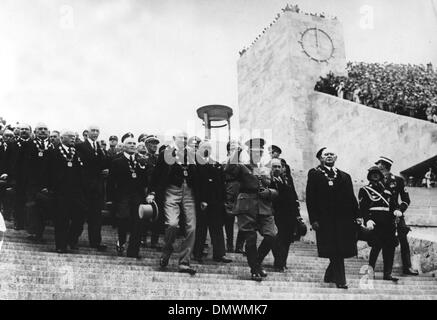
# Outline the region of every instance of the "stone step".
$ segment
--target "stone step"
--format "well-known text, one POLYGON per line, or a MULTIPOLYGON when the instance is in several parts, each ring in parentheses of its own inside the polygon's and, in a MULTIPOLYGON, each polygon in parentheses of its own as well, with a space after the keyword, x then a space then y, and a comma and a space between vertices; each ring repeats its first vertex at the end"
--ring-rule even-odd
MULTIPOLYGON (((322 294, 332 294, 339 290, 333 285, 330 287, 299 287, 285 286, 281 287, 265 286, 255 284, 251 285, 222 285, 202 283, 185 283, 181 284, 157 283, 150 282, 144 283, 133 283, 129 286, 125 286, 115 283, 111 286, 91 286, 85 282, 79 282, 70 287, 63 284, 59 284, 55 283, 40 284, 18 283, 4 288, 0 287, 3 290, 21 290, 44 291, 49 290, 71 292, 78 290, 82 293, 95 294, 121 294, 125 293, 138 294, 148 294, 153 291, 161 291, 181 290, 187 293, 199 291, 200 286, 204 290, 209 291, 211 294, 220 292, 224 293, 229 292, 235 292, 243 289, 247 291, 255 290, 257 294, 270 293, 292 294, 298 291, 299 293, 322 294)), ((351 287, 343 294, 347 295, 364 294, 371 292, 371 294, 396 294, 409 296, 412 295, 428 295, 437 294, 437 290, 426 290, 422 288, 415 289, 411 288, 406 292, 400 288, 395 289, 383 288, 364 289, 351 287)))

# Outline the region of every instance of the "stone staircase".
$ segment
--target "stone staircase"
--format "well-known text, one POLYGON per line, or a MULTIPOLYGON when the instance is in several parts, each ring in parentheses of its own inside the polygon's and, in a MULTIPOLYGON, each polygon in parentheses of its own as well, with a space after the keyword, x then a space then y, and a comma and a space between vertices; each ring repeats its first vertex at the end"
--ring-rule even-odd
POLYGON ((109 245, 107 253, 99 253, 86 247, 87 243, 86 235, 80 239, 80 249, 77 253, 60 255, 53 251, 53 227, 46 231, 47 244, 32 244, 26 238, 26 232, 10 230, 5 234, 5 239, 0 255, 0 299, 188 299, 225 300, 254 299, 385 299, 437 299, 437 280, 431 274, 414 277, 401 277, 399 267, 395 267, 394 274, 400 277, 400 281, 396 284, 382 280, 382 264, 379 260, 376 270, 376 280, 369 281, 365 273, 366 260, 355 258, 346 260, 346 271, 349 286, 348 290, 337 289, 333 284, 322 283, 323 274, 328 262, 324 259, 318 259, 315 244, 300 242, 292 244, 288 261, 288 270, 284 273, 274 273, 271 267, 273 260, 271 253, 266 259, 265 265, 268 276, 265 280, 259 283, 250 280, 250 276, 245 257, 238 254, 228 254, 235 262, 226 265, 213 262, 209 255, 202 264, 191 263, 199 272, 194 276, 177 273, 177 253, 172 257, 167 271, 160 271, 158 265, 160 253, 149 248, 143 248, 141 254, 144 258, 140 260, 117 256, 114 247, 116 232, 113 228, 106 225, 103 229, 103 242, 109 245))

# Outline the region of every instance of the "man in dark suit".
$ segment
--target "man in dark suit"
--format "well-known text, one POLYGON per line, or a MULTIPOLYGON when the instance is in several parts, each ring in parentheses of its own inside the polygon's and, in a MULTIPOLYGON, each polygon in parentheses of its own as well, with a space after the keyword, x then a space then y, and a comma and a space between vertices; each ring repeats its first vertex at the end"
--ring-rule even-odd
POLYGON ((11 191, 10 178, 10 172, 9 168, 10 164, 10 159, 14 143, 14 133, 8 129, 3 130, 3 140, 0 146, 0 206, 2 207, 5 220, 9 221, 12 217, 13 213, 13 206, 14 202, 12 198, 7 191, 9 188, 11 191))
POLYGON ((202 256, 207 233, 208 229, 210 234, 213 250, 213 260, 217 262, 228 263, 233 261, 225 257, 226 252, 225 247, 223 227, 224 226, 225 210, 224 204, 225 200, 225 196, 224 173, 221 165, 210 157, 211 151, 211 145, 207 140, 200 144, 199 150, 196 154, 196 158, 198 162, 198 167, 200 191, 200 209, 197 213, 196 236, 193 253, 194 257, 198 262, 202 263, 202 256))
POLYGON ((118 255, 121 255, 124 251, 125 244, 127 239, 127 233, 130 232, 129 244, 126 256, 140 259, 139 253, 141 237, 142 222, 139 218, 138 211, 139 204, 146 198, 147 177, 146 174, 146 166, 141 164, 138 157, 135 153, 136 149, 136 141, 132 138, 127 138, 124 142, 124 149, 123 156, 113 160, 110 168, 108 180, 108 199, 113 202, 116 213, 118 230, 118 241, 116 246, 118 255))
POLYGON ((77 249, 78 240, 83 230, 83 221, 86 208, 84 193, 83 163, 74 146, 75 140, 75 133, 72 131, 64 131, 61 135, 61 144, 52 152, 47 171, 47 186, 41 191, 46 192, 53 191, 55 207, 54 223, 55 227, 55 237, 56 251, 59 253, 67 253, 67 245, 73 250, 77 249))
POLYGON ((84 142, 76 145, 78 153, 84 165, 83 167, 85 182, 85 194, 88 211, 86 217, 88 224, 88 234, 90 247, 102 251, 106 250, 106 246, 101 243, 101 236, 102 210, 104 198, 103 191, 103 175, 108 173, 107 165, 108 165, 103 152, 97 140, 99 136, 100 131, 97 126, 90 126, 87 131, 87 135, 84 142))
POLYGON ((30 126, 26 124, 19 124, 20 138, 15 142, 15 146, 12 149, 13 153, 10 159, 12 162, 10 165, 10 170, 15 180, 15 203, 14 210, 15 230, 21 230, 25 228, 26 224, 26 213, 25 209, 26 197, 26 190, 28 183, 28 175, 29 169, 25 160, 25 156, 29 151, 33 144, 31 137, 32 131, 30 126))
POLYGON ((54 147, 49 141, 49 133, 47 125, 43 123, 38 123, 35 128, 35 136, 28 148, 23 150, 22 158, 22 174, 26 175, 25 195, 26 199, 25 204, 27 224, 27 230, 29 234, 28 239, 37 242, 43 241, 43 233, 45 225, 45 218, 43 210, 38 204, 37 198, 43 187, 47 178, 44 174, 47 170, 47 166, 49 165, 50 153, 54 151, 54 147))
POLYGON ((178 234, 180 217, 183 213, 185 230, 185 238, 181 245, 181 250, 179 262, 179 271, 193 275, 197 272, 190 265, 190 258, 193 248, 195 240, 196 220, 196 201, 199 201, 199 192, 198 173, 195 163, 188 162, 187 135, 185 132, 180 131, 173 136, 174 146, 170 146, 161 152, 159 156, 158 161, 152 176, 147 202, 151 202, 156 198, 163 206, 167 228, 166 228, 164 240, 165 244, 162 251, 162 255, 160 261, 160 267, 165 268, 168 264, 173 248, 173 244, 178 234))
POLYGON ((306 192, 306 201, 310 222, 313 228, 316 232, 316 238, 319 257, 330 258, 330 263, 325 273, 324 282, 334 282, 338 288, 347 289, 344 264, 344 258, 352 257, 357 255, 356 236, 356 220, 358 217, 358 205, 354 194, 352 182, 350 175, 340 170, 335 167, 335 162, 337 158, 336 154, 327 148, 322 148, 317 154, 317 158, 321 161, 321 165, 309 171, 306 192))
POLYGON ((286 266, 290 244, 294 241, 294 233, 299 218, 301 220, 299 211, 300 207, 296 191, 294 185, 293 180, 288 179, 285 166, 280 159, 275 158, 271 160, 272 178, 271 187, 278 191, 278 197, 273 201, 274 215, 275 223, 278 229, 278 233, 276 239, 276 246, 274 246, 273 253, 275 258, 274 263, 275 270, 279 272, 283 272, 286 266))

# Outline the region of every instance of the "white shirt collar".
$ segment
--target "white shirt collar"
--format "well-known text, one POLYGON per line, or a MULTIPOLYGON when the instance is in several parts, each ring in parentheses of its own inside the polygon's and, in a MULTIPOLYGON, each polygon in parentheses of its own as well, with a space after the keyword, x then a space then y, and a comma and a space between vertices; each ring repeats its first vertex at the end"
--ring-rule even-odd
POLYGON ((68 148, 65 144, 61 143, 62 146, 66 152, 69 152, 69 146, 68 148))
MULTIPOLYGON (((123 152, 124 156, 129 160, 131 159, 131 155, 129 154, 127 152, 123 152)), ((132 154, 133 157, 135 155, 133 154, 132 154)))
POLYGON ((97 146, 97 141, 94 141, 89 138, 87 138, 87 139, 91 145, 91 146, 95 146, 94 145, 95 142, 97 146))

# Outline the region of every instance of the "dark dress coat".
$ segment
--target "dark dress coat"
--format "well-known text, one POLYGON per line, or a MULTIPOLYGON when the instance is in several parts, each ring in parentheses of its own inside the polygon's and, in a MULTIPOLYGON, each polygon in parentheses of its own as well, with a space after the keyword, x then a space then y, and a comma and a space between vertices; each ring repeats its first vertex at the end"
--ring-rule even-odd
POLYGON ((350 175, 342 171, 337 169, 337 176, 333 182, 332 186, 328 185, 328 180, 324 173, 324 168, 319 166, 315 169, 311 169, 308 174, 308 178, 306 190, 306 201, 310 223, 318 222, 319 229, 316 233, 317 246, 319 257, 330 258, 349 258, 357 255, 357 229, 355 220, 358 216, 358 206, 356 198, 354 194, 352 182, 350 175))

